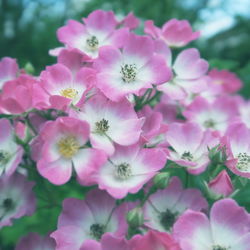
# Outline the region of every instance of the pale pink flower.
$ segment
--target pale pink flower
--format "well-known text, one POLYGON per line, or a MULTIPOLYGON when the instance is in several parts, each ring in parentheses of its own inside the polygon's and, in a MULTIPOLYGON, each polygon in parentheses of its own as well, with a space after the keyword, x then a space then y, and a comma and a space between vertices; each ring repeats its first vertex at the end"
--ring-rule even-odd
POLYGON ((197 39, 200 35, 200 31, 194 32, 193 33, 192 28, 191 26, 187 20, 182 20, 172 19, 165 23, 161 29, 155 26, 153 21, 149 20, 145 22, 145 27, 144 31, 151 36, 156 39, 160 38, 161 39, 169 46, 174 47, 182 47, 186 45, 190 42, 197 39))
POLYGON ((222 196, 226 197, 233 193, 234 189, 231 179, 226 170, 222 170, 215 178, 208 183, 208 187, 211 192, 218 197, 222 196))
POLYGON ((237 175, 242 176, 248 178, 250 178, 250 133, 249 129, 243 124, 241 123, 237 123, 230 126, 225 134, 225 136, 222 141, 222 143, 226 146, 227 158, 226 165, 231 171, 237 175))
POLYGON ((166 157, 164 153, 159 149, 155 148, 140 148, 139 144, 135 144, 131 146, 123 147, 117 145, 114 153, 105 164, 98 169, 95 175, 96 182, 98 183, 100 189, 105 190, 111 195, 117 199, 123 198, 129 193, 137 193, 147 181, 149 181, 159 170, 163 168, 166 162, 166 157))
POLYGON ((81 105, 84 102, 87 91, 93 86, 95 79, 95 71, 90 68, 82 68, 74 75, 70 70, 70 69, 62 64, 55 64, 55 65, 47 67, 45 71, 42 72, 40 77, 41 81, 41 85, 48 95, 51 107, 54 108, 64 110, 71 104, 77 106, 81 105))
POLYGON ((77 176, 79 180, 87 185, 91 184, 91 174, 96 167, 103 164, 106 160, 106 154, 102 151, 95 149, 85 147, 89 137, 89 127, 87 123, 71 117, 60 117, 53 121, 48 121, 42 128, 40 132, 38 144, 36 150, 40 149, 40 158, 38 155, 37 168, 40 174, 54 184, 59 185, 66 183, 71 178, 73 168, 76 172, 77 176))
POLYGON ((128 29, 124 28, 116 29, 117 24, 118 24, 112 11, 96 10, 89 14, 88 18, 82 18, 84 24, 73 20, 69 20, 66 26, 59 28, 57 34, 59 41, 65 44, 69 48, 76 48, 79 52, 88 56, 89 60, 98 56, 98 50, 102 47, 108 45, 113 45, 117 47, 121 47, 128 33, 128 29))
POLYGON ((115 47, 111 46, 107 46, 100 49, 98 59, 94 61, 94 66, 97 70, 97 87, 110 99, 114 101, 119 101, 124 97, 131 93, 139 95, 140 90, 144 89, 151 88, 153 84, 160 84, 168 81, 171 77, 171 73, 162 55, 156 54, 154 52, 154 44, 153 40, 145 36, 138 36, 131 33, 128 37, 127 41, 124 46, 122 51, 115 47))
POLYGON ((13 80, 18 77, 17 76, 19 69, 15 59, 7 57, 5 57, 1 59, 0 64, 0 89, 2 88, 5 82, 12 80, 13 80))
POLYGON ((55 241, 51 238, 47 236, 40 236, 39 234, 32 232, 26 236, 22 237, 17 244, 15 250, 54 250, 55 248, 55 241))
POLYGON ((199 124, 202 130, 208 130, 219 131, 223 135, 228 127, 230 123, 231 123, 235 120, 238 113, 238 104, 237 100, 232 97, 228 96, 223 96, 219 97, 211 103, 207 101, 207 100, 203 98, 198 96, 194 100, 186 109, 182 114, 190 121, 199 124))
POLYGON ((9 120, 2 118, 4 119, 0 119, 0 177, 4 176, 8 176, 12 175, 18 166, 22 159, 23 151, 22 147, 16 144, 15 139, 15 131, 11 124, 9 120))
POLYGON ((11 176, 4 178, 0 178, 0 191, 1 189, 0 196, 0 228, 4 226, 8 226, 12 225, 12 220, 19 218, 26 215, 32 215, 35 209, 35 196, 32 190, 34 183, 27 181, 26 177, 20 174, 16 173, 11 176))
POLYGON ((208 75, 211 79, 211 84, 217 93, 223 94, 224 93, 233 93, 238 91, 242 86, 243 85, 241 80, 237 77, 237 75, 227 70, 221 70, 221 71, 217 69, 212 69, 208 74, 208 75))
POLYGON ((84 121, 87 121, 90 127, 90 141, 93 147, 104 150, 107 154, 112 155, 114 152, 114 142, 120 145, 125 145, 123 146, 131 145, 138 142, 141 133, 141 129, 145 118, 138 118, 136 112, 135 112, 131 103, 125 99, 117 103, 112 102, 102 95, 98 94, 86 101, 83 106, 80 112, 71 114, 75 116, 84 121))
POLYGON ((238 205, 233 199, 224 199, 216 202, 212 207, 210 213, 210 221, 206 215, 200 212, 189 210, 184 213, 177 221, 174 226, 174 236, 179 243, 182 250, 217 250, 221 249, 240 250, 249 250, 250 234, 250 217, 246 210, 238 205))
POLYGON ((119 206, 116 206, 116 200, 114 199, 105 192, 96 189, 89 192, 84 200, 80 200, 73 198, 68 198, 63 201, 63 210, 58 221, 58 229, 50 235, 56 240, 56 250, 67 249, 73 250, 86 249, 99 249, 100 245, 99 241, 105 233, 109 232, 116 237, 120 237, 125 236, 128 227, 125 218, 127 210, 127 204, 125 203, 119 206), (94 248, 86 248, 91 246, 94 248))
POLYGON ((158 190, 156 193, 152 194, 146 202, 143 208, 145 221, 145 225, 150 228, 156 230, 163 232, 167 232, 171 231, 173 225, 178 218, 185 210, 190 209, 197 211, 205 210, 208 206, 207 201, 203 197, 201 193, 198 189, 188 188, 190 189, 183 189, 181 181, 178 177, 173 177, 170 181, 168 187, 162 190, 158 190))
MULTIPOLYGON (((207 83, 209 78, 205 75, 208 69, 208 62, 201 58, 198 50, 193 48, 190 49, 187 49, 181 52, 177 57, 172 67, 174 73, 174 77, 168 82, 158 86, 157 89, 163 91, 170 99, 175 100, 184 100, 193 94, 197 94, 203 91, 207 88, 207 83)), ((165 56, 166 60, 169 61, 168 57, 165 56)), ((163 53, 158 51, 161 55, 163 53)))
POLYGON ((166 133, 166 139, 172 149, 168 149, 168 158, 176 163, 181 166, 187 167, 187 171, 188 171, 192 174, 199 174, 204 171, 210 162, 208 154, 209 153, 208 148, 213 148, 219 144, 218 138, 213 135, 212 132, 208 131, 203 132, 199 125, 194 123, 183 123, 185 124, 177 123, 170 124, 166 133))

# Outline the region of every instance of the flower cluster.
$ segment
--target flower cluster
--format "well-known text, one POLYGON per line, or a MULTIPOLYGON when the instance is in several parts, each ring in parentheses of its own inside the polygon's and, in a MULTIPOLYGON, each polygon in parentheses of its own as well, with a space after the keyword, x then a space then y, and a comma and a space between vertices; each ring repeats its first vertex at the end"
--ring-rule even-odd
POLYGON ((57 63, 46 67, 39 75, 34 76, 19 68, 15 59, 5 57, 0 62, 0 227, 9 226, 18 218, 42 210, 44 205, 51 210, 61 208, 57 220, 57 227, 50 227, 45 237, 33 232, 20 239, 16 246, 17 250, 49 249, 66 250, 157 250, 208 250, 250 250, 250 215, 244 207, 244 196, 238 191, 248 189, 247 181, 250 177, 250 103, 235 93, 243 86, 240 80, 234 73, 225 70, 209 69, 209 65, 196 48, 182 48, 200 36, 200 32, 194 32, 187 20, 171 19, 160 28, 149 20, 144 23, 144 35, 135 34, 140 21, 131 13, 120 22, 111 11, 96 10, 80 22, 71 20, 57 31, 58 40, 64 45, 60 48, 52 49, 49 53, 57 58, 57 63), (65 189, 59 189, 64 183, 68 188, 66 194, 56 195, 65 189), (65 197, 62 203, 58 197, 65 197))

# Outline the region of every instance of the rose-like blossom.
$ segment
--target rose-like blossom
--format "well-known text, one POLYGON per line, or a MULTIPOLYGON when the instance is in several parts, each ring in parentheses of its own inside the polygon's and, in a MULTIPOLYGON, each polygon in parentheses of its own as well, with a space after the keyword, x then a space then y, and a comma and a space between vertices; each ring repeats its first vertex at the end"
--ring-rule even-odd
POLYGON ((62 64, 54 64, 56 65, 46 67, 46 70, 41 73, 41 84, 43 88, 49 96, 49 100, 52 108, 60 109, 64 110, 71 104, 78 106, 84 102, 86 93, 93 85, 95 77, 95 71, 90 68, 81 68, 77 73, 71 72, 69 68, 68 68, 62 64))
POLYGON ((15 59, 7 57, 4 57, 0 62, 0 89, 2 88, 5 82, 12 80, 13 80, 18 77, 17 76, 19 69, 15 59))
POLYGON ((128 32, 127 28, 116 29, 117 24, 118 24, 112 11, 96 10, 89 14, 88 18, 83 18, 84 24, 78 22, 73 20, 69 20, 66 26, 59 28, 57 34, 59 41, 65 44, 69 49, 75 48, 81 53, 87 55, 89 59, 95 58, 97 57, 99 48, 108 45, 113 45, 120 48, 123 44, 128 32))
POLYGON ((149 181, 159 170, 163 168, 166 162, 166 157, 162 150, 155 148, 140 148, 140 145, 134 144, 135 145, 124 147, 117 145, 115 149, 115 153, 111 156, 107 162, 97 170, 95 177, 100 189, 105 189, 109 194, 118 199, 124 198, 128 193, 137 193, 147 181, 149 181))
POLYGON ((216 202, 212 207, 210 213, 210 221, 206 215, 200 212, 189 210, 184 213, 177 221, 174 226, 174 236, 179 243, 182 250, 228 250, 226 249, 235 250, 249 250, 250 234, 250 215, 232 199, 224 199, 216 202))
POLYGON ((177 123, 170 124, 166 133, 166 139, 169 144, 172 148, 168 150, 168 158, 176 163, 181 166, 187 167, 187 171, 188 171, 192 174, 199 174, 204 171, 210 162, 208 154, 209 153, 208 148, 212 148, 219 144, 218 138, 213 135, 212 132, 208 131, 203 132, 199 125, 194 123, 183 123, 185 124, 177 123))
MULTIPOLYGON (((208 62, 201 58, 198 50, 193 48, 187 49, 181 52, 177 57, 172 67, 174 74, 173 79, 169 82, 158 86, 157 88, 165 93, 170 99, 175 100, 185 100, 188 96, 193 94, 197 94, 203 91, 207 88, 207 83, 209 78, 205 75, 208 69, 208 62)), ((165 60, 169 61, 168 56, 165 60)))
POLYGON ((0 177, 3 176, 8 176, 12 175, 21 161, 22 159, 23 151, 22 147, 16 144, 15 141, 15 132, 9 120, 5 119, 0 119, 0 177))
POLYGON ((113 46, 106 46, 100 49, 98 59, 94 61, 94 66, 97 70, 97 87, 110 99, 114 101, 119 101, 126 95, 131 93, 139 95, 140 90, 144 89, 151 88, 153 84, 160 84, 166 82, 171 79, 171 74, 170 70, 167 66, 162 55, 156 54, 154 52, 154 42, 149 37, 136 35, 131 33, 128 37, 126 44, 124 46, 122 51, 113 46))
POLYGON ((161 29, 155 26, 153 21, 149 20, 145 22, 145 27, 144 31, 151 36, 156 39, 159 38, 163 40, 168 46, 175 47, 182 47, 186 45, 190 42, 197 39, 200 35, 200 31, 194 32, 193 33, 192 28, 191 26, 187 20, 182 20, 172 19, 165 23, 161 29))
POLYGON ((239 90, 242 86, 243 85, 241 80, 233 73, 229 71, 225 70, 212 69, 208 74, 208 75, 211 79, 211 84, 216 92, 219 93, 233 93, 239 90))
POLYGON ((27 181, 25 177, 20 174, 16 173, 7 178, 0 178, 0 191, 1 189, 0 196, 0 228, 4 226, 8 226, 12 225, 12 220, 19 218, 25 215, 32 215, 35 209, 35 196, 32 190, 34 183, 27 181))
POLYGON ((0 97, 0 104, 3 111, 1 112, 6 113, 18 114, 29 111, 33 108, 43 109, 48 107, 46 98, 46 94, 39 83, 36 79, 28 75, 22 74, 17 79, 6 82, 3 87, 0 97))
POLYGON ((68 198, 63 201, 63 210, 58 221, 58 229, 50 235, 56 240, 56 250, 67 249, 73 250, 86 249, 99 249, 100 245, 99 241, 103 235, 108 232, 117 237, 121 237, 125 235, 127 230, 127 224, 125 218, 127 210, 127 204, 125 203, 119 206, 116 206, 116 201, 105 192, 96 189, 89 192, 84 200, 80 200, 73 198, 68 198), (86 248, 91 246, 94 248, 86 248))
POLYGON ((183 114, 189 121, 194 122, 200 125, 203 130, 210 130, 219 131, 223 135, 231 122, 233 122, 238 114, 238 107, 237 100, 232 97, 226 96, 219 97, 215 101, 211 103, 207 101, 207 100, 203 98, 198 96, 186 109, 183 114))
POLYGON ((197 211, 206 210, 208 205, 206 200, 202 196, 201 192, 197 189, 190 188, 188 189, 183 189, 182 184, 179 178, 173 177, 170 181, 169 185, 165 189, 156 191, 158 192, 152 194, 146 202, 143 208, 144 212, 145 222, 144 224, 148 227, 162 232, 167 232, 171 231, 173 225, 178 218, 185 210, 190 209, 197 211))
POLYGON ((59 185, 66 183, 70 178, 72 174, 72 167, 76 172, 77 176, 81 182, 87 184, 91 183, 91 174, 96 167, 102 164, 106 161, 106 154, 102 151, 95 149, 85 147, 89 137, 89 127, 87 123, 71 117, 60 117, 53 121, 48 121, 42 128, 40 132, 38 146, 40 153, 40 157, 38 157, 37 168, 40 174, 54 184, 59 185))
POLYGON ((131 104, 125 99, 118 103, 114 103, 103 96, 98 94, 87 101, 83 106, 80 112, 71 114, 84 121, 87 121, 90 127, 90 141, 93 147, 104 150, 107 154, 112 155, 114 152, 114 142, 120 145, 125 145, 123 146, 131 145, 138 142, 141 133, 141 129, 144 121, 144 117, 139 119, 131 104))
POLYGON ((47 236, 40 236, 39 234, 35 233, 32 232, 26 236, 22 237, 19 241, 15 249, 16 250, 54 250, 55 248, 55 243, 53 239, 47 236))
POLYGON ((231 171, 237 175, 245 177, 250 178, 250 133, 249 129, 243 124, 241 123, 235 123, 230 126, 225 134, 225 136, 222 141, 223 143, 226 147, 227 158, 226 165, 231 171))
POLYGON ((215 178, 208 183, 209 191, 211 191, 214 195, 218 197, 222 196, 226 197, 230 195, 234 190, 234 188, 231 179, 226 170, 222 170, 215 178))

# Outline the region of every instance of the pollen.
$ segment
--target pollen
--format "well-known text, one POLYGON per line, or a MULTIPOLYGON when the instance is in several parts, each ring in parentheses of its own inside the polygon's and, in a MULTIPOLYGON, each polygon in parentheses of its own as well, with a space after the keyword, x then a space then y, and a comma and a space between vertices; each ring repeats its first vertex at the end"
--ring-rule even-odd
POLYGON ((0 168, 2 165, 6 165, 9 161, 11 157, 10 153, 6 151, 2 150, 0 150, 0 168))
POLYGON ((205 121, 203 125, 204 125, 205 128, 214 128, 216 124, 214 120, 213 119, 209 119, 205 121))
POLYGON ((181 159, 189 161, 192 161, 194 157, 193 156, 190 152, 186 151, 182 154, 181 159))
POLYGON ((125 180, 130 179, 128 178, 132 176, 132 169, 130 164, 126 163, 122 163, 122 164, 117 165, 115 171, 115 175, 117 179, 121 180, 125 180))
POLYGON ((61 93, 61 96, 71 99, 77 98, 75 97, 78 95, 78 91, 72 88, 67 88, 62 90, 61 89, 60 95, 61 93))
POLYGON ((90 227, 90 235, 96 240, 100 240, 102 235, 105 233, 105 226, 101 224, 95 223, 97 224, 92 224, 90 227))
POLYGON ((89 50, 94 51, 96 51, 98 49, 99 43, 99 42, 96 36, 91 36, 91 37, 86 39, 86 43, 89 50))
POLYGON ((74 136, 68 136, 59 140, 59 142, 57 144, 59 152, 64 158, 72 158, 78 151, 80 147, 80 146, 77 140, 74 136))
POLYGON ((96 126, 95 131, 96 133, 100 134, 104 134, 108 131, 109 127, 109 125, 108 120, 104 119, 101 120, 95 123, 96 126))
POLYGON ((126 64, 121 67, 121 71, 120 72, 122 76, 122 80, 126 83, 130 83, 134 81, 135 81, 137 73, 137 68, 135 64, 126 64))
POLYGON ((249 172, 250 170, 250 156, 246 153, 239 153, 237 157, 238 161, 236 166, 237 168, 238 169, 243 172, 249 172))

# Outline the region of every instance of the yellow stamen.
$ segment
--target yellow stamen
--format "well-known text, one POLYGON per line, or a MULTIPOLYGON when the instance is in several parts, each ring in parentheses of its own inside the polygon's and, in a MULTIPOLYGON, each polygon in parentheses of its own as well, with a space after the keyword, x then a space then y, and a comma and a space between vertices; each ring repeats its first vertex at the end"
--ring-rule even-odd
POLYGON ((59 140, 59 142, 57 144, 59 152, 63 157, 68 158, 72 158, 78 151, 80 147, 80 146, 77 140, 74 136, 68 136, 59 140))
POLYGON ((61 90, 61 93, 60 91, 61 96, 63 96, 70 99, 74 99, 78 94, 78 91, 72 88, 68 88, 61 90))

